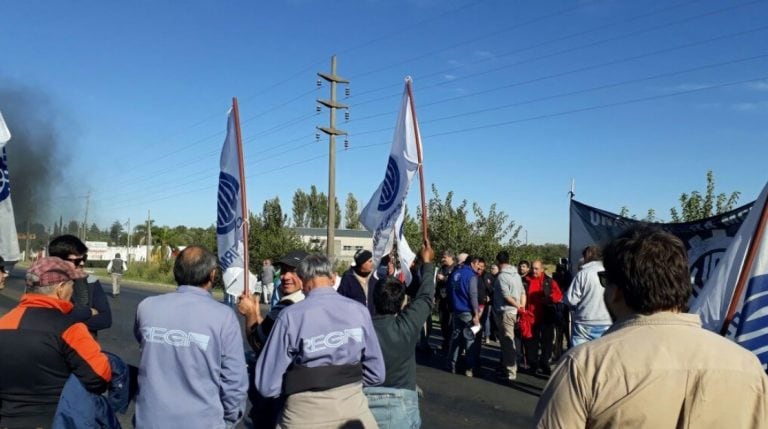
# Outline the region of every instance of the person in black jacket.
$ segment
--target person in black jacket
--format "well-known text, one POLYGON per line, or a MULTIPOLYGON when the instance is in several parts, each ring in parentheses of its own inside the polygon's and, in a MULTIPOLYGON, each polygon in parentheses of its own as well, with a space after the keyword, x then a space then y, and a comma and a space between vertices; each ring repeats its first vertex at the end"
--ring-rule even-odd
MULTIPOLYGON (((96 338, 98 331, 110 328, 112 323, 111 310, 100 281, 92 275, 75 280, 74 291, 71 300, 74 305, 71 315, 76 321, 85 323, 90 333, 96 338)), ((57 257, 70 262, 80 271, 84 269, 87 258, 88 248, 80 239, 72 235, 63 235, 53 239, 48 246, 49 256, 57 257)))
POLYGON ((374 387, 366 387, 364 391, 368 399, 369 407, 381 429, 420 427, 418 396, 416 389, 416 373, 415 350, 422 326, 432 313, 435 280, 434 252, 427 241, 420 253, 423 263, 420 277, 421 285, 412 302, 402 308, 407 287, 395 277, 389 276, 378 281, 373 293, 373 298, 376 314, 373 318, 373 323, 383 354, 386 370, 386 378, 382 385, 374 387))
POLYGON ((354 259, 355 264, 342 276, 337 292, 342 295, 359 302, 366 306, 373 315, 373 306, 370 298, 373 286, 376 280, 372 275, 373 271, 373 256, 371 252, 367 250, 362 249, 355 252, 354 259))

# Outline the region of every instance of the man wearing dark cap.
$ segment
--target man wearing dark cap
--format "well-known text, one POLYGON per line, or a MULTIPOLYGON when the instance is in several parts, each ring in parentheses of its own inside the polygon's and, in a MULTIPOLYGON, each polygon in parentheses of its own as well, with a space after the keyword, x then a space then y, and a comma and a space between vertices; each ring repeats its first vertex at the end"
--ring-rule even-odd
MULTIPOLYGON (((281 311, 289 306, 302 301, 305 297, 302 290, 303 284, 295 272, 300 262, 309 254, 303 251, 294 251, 279 260, 277 264, 280 270, 280 301, 272 307, 266 316, 262 316, 258 296, 250 296, 242 295, 238 303, 238 311, 245 316, 246 337, 257 358, 264 346, 281 311)), ((250 392, 250 398, 253 405, 250 415, 255 428, 274 428, 283 403, 283 398, 267 398, 260 396, 254 387, 250 392)))
POLYGON ((278 261, 281 274, 281 299, 269 312, 266 316, 262 317, 258 299, 253 296, 241 296, 238 305, 238 310, 246 319, 246 330, 249 343, 255 352, 259 352, 266 341, 277 317, 284 308, 303 300, 302 283, 296 274, 296 269, 300 262, 309 254, 303 251, 293 251, 278 261))
POLYGON ((46 428, 51 426, 61 393, 68 378, 73 373, 88 391, 99 394, 105 391, 112 376, 108 359, 83 323, 76 322, 69 316, 74 305, 70 302, 74 281, 87 275, 72 264, 56 257, 36 259, 26 274, 26 293, 21 297, 20 304, 0 319, 0 406, 0 428, 46 428))
POLYGON ((354 256, 354 265, 343 275, 338 289, 338 293, 359 302, 368 307, 372 314, 374 314, 371 296, 375 279, 372 280, 373 264, 372 254, 369 250, 359 249, 354 256))

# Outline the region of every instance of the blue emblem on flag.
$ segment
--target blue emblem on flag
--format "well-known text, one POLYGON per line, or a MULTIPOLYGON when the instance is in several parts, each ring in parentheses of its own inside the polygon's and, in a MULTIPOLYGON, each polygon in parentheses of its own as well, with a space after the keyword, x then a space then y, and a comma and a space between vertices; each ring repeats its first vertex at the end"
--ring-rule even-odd
POLYGON ((10 195, 10 182, 9 175, 6 158, 6 150, 3 146, 2 152, 2 156, 0 156, 0 202, 6 200, 10 195))
POLYGON ((739 315, 739 321, 736 334, 735 341, 742 346, 751 351, 757 356, 764 368, 768 365, 768 315, 768 274, 754 276, 749 280, 743 306, 739 315))
POLYGON ((236 227, 239 214, 237 204, 239 197, 240 185, 238 180, 231 175, 221 172, 219 179, 218 202, 217 234, 224 235, 230 232, 236 227))
POLYGON ((386 211, 392 206, 396 199, 400 186, 400 175, 399 168, 394 158, 390 155, 384 181, 382 187, 378 207, 378 211, 386 211))

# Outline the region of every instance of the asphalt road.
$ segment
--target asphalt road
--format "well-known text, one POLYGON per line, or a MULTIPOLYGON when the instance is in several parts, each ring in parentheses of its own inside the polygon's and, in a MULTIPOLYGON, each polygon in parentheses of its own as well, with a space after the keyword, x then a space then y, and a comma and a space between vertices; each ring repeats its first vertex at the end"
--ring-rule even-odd
MULTIPOLYGON (((472 378, 451 374, 443 370, 444 357, 439 355, 427 356, 417 356, 417 383, 424 393, 421 403, 422 427, 426 429, 451 428, 525 428, 533 426, 532 415, 539 395, 546 382, 543 378, 520 374, 516 383, 510 384, 495 378, 493 369, 498 357, 498 347, 491 345, 483 348, 483 373, 472 378)), ((113 314, 112 328, 100 332, 98 339, 104 349, 120 355, 128 364, 137 365, 139 361, 139 349, 132 333, 135 311, 139 302, 146 297, 171 291, 169 287, 147 284, 123 283, 120 296, 114 300, 111 296, 111 285, 108 280, 102 279, 113 314)), ((18 268, 13 271, 6 288, 0 292, 0 315, 4 314, 16 305, 23 290, 23 270, 18 268)), ((131 407, 126 415, 119 417, 125 428, 130 428, 131 407)), ((439 335, 439 326, 435 325, 434 335, 439 335)), ((240 427, 249 428, 250 422, 244 422, 240 427)), ((437 337, 433 337, 433 346, 439 343, 437 337)))

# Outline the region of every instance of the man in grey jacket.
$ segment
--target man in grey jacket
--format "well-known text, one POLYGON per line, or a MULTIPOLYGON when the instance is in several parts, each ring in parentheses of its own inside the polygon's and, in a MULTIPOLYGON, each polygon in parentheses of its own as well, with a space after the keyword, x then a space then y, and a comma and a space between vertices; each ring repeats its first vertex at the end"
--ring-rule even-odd
POLYGON ((493 313, 498 331, 497 335, 501 343, 501 371, 503 376, 510 381, 516 380, 517 372, 517 360, 515 344, 514 330, 519 308, 524 308, 526 301, 526 296, 522 281, 514 266, 510 265, 508 252, 500 251, 496 258, 500 271, 494 283, 493 313))
POLYGON ((279 314, 257 362, 255 372, 255 384, 261 395, 268 398, 285 395, 286 399, 277 427, 336 428, 342 427, 371 428, 377 427, 362 388, 381 384, 385 379, 385 365, 378 339, 367 308, 362 304, 339 294, 333 289, 335 274, 326 256, 310 255, 301 261, 296 272, 301 281, 305 299, 283 309, 279 314))
POLYGON ((601 285, 597 274, 604 270, 602 260, 602 252, 598 246, 590 245, 585 248, 582 253, 584 264, 572 281, 564 297, 564 302, 570 306, 572 313, 572 345, 576 346, 600 337, 611 327, 612 321, 603 298, 604 289, 601 285))
POLYGON ((216 301, 210 293, 216 275, 217 257, 201 246, 189 246, 179 254, 174 265, 174 277, 179 286, 175 292, 147 298, 138 305, 134 333, 141 346, 139 377, 139 391, 136 401, 136 428, 202 428, 221 429, 234 427, 244 414, 248 382, 240 325, 234 312, 227 306, 216 301))

